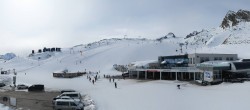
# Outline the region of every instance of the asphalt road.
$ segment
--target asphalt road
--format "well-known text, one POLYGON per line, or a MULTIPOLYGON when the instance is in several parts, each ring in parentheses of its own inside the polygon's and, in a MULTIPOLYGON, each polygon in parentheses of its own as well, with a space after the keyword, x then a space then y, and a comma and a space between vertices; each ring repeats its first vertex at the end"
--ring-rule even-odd
POLYGON ((53 98, 61 94, 59 93, 61 92, 35 92, 17 91, 6 91, 4 92, 0 92, 0 103, 7 104, 8 106, 9 102, 10 101, 3 101, 3 97, 11 97, 16 98, 16 102, 17 106, 15 108, 18 110, 53 110, 52 101, 53 98))

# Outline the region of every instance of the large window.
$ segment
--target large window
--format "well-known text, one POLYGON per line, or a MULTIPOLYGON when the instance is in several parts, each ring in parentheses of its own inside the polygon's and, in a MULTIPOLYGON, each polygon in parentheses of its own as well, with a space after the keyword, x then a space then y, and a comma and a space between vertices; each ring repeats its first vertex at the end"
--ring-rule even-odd
POLYGON ((222 60, 222 57, 216 57, 215 56, 214 61, 218 60, 222 60))
POLYGON ((205 57, 205 61, 209 61, 209 58, 207 57, 205 57))
POLYGON ((64 106, 69 106, 69 102, 62 102, 58 101, 57 104, 57 105, 64 106))
POLYGON ((213 76, 214 80, 217 79, 221 79, 222 73, 222 72, 218 70, 214 70, 213 72, 213 76))
POLYGON ((204 57, 200 57, 200 63, 201 63, 205 62, 205 58, 204 57))
POLYGON ((193 64, 192 59, 193 58, 189 58, 189 64, 193 64))

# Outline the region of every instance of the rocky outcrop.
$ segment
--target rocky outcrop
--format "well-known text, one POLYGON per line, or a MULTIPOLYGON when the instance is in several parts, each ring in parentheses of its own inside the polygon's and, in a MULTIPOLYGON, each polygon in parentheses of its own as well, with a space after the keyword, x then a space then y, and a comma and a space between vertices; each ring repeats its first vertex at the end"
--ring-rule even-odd
POLYGON ((189 34, 185 37, 186 38, 184 39, 189 38, 196 35, 200 33, 201 32, 193 31, 193 32, 189 34))
POLYGON ((238 12, 230 11, 227 13, 222 22, 220 27, 224 28, 223 29, 238 25, 240 22, 250 22, 250 11, 244 10, 239 10, 238 12))
POLYGON ((161 41, 165 39, 172 38, 176 38, 175 34, 171 32, 166 35, 162 37, 156 39, 157 41, 161 41))

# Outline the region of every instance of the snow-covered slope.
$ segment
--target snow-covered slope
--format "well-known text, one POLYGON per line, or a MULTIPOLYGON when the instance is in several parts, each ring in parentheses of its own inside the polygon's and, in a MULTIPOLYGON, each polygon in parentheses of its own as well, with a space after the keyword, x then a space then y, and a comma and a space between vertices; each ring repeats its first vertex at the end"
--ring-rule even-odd
MULTIPOLYGON (((176 50, 180 49, 179 44, 184 39, 178 38, 171 39, 166 39, 161 42, 155 40, 137 39, 121 39, 117 40, 111 39, 104 40, 86 45, 78 45, 71 48, 65 49, 58 53, 54 54, 50 57, 43 57, 46 59, 40 60, 28 57, 27 58, 17 57, 6 62, 0 61, 0 67, 6 70, 11 70, 15 69, 17 73, 17 84, 20 83, 30 84, 40 83, 45 84, 46 90, 74 89, 81 92, 83 94, 88 94, 95 100, 98 110, 165 110, 166 107, 172 110, 182 110, 187 108, 191 108, 195 110, 199 110, 208 104, 202 101, 208 102, 213 105, 203 109, 205 110, 216 109, 218 108, 226 110, 230 108, 236 109, 236 108, 240 109, 249 108, 248 103, 250 100, 246 98, 242 99, 238 98, 245 96, 250 89, 248 87, 249 83, 245 83, 242 85, 224 85, 204 88, 189 84, 187 82, 169 81, 141 81, 125 79, 127 80, 115 80, 118 85, 118 89, 114 89, 114 84, 107 79, 101 77, 105 74, 108 75, 121 74, 121 72, 116 71, 112 68, 114 64, 121 64, 125 65, 135 61, 157 60, 158 55, 159 56, 181 54, 176 50), (64 70, 65 69, 72 71, 86 71, 99 72, 100 78, 94 85, 88 81, 86 75, 78 78, 68 79, 53 78, 52 73, 56 71, 64 70), (242 100, 236 104, 240 106, 234 106, 235 102, 230 100, 233 98, 237 100, 242 100), (181 90, 176 89, 176 84, 181 84, 181 90), (198 103, 197 108, 193 108, 193 102, 198 103), (229 107, 222 106, 226 103, 232 106, 229 107), (240 95, 237 95, 240 90, 244 90, 240 95), (239 90, 235 90, 236 86, 239 90), (232 92, 233 89, 236 92, 232 92), (226 97, 228 96, 234 96, 232 97, 226 97)), ((197 51, 221 52, 231 48, 242 48, 241 46, 237 47, 229 47, 225 44, 224 47, 202 48, 197 49, 197 51)), ((183 48, 183 51, 188 52, 194 51, 194 48, 183 48)), ((244 55, 248 55, 243 50, 238 49, 238 52, 244 55)), ((250 47, 248 44, 244 46, 250 47)))
POLYGON ((186 38, 186 43, 187 41, 189 45, 209 46, 211 47, 215 46, 231 44, 250 44, 250 22, 243 22, 238 25, 230 28, 223 29, 219 27, 220 28, 214 28, 210 30, 203 30, 196 35, 192 36, 193 37, 186 38))
POLYGON ((135 61, 142 61, 138 63, 143 65, 143 61, 154 61, 160 56, 181 54, 179 44, 186 41, 189 45, 182 47, 184 53, 204 52, 205 53, 237 53, 242 58, 250 58, 250 52, 246 51, 250 49, 250 44, 245 42, 243 43, 235 43, 233 42, 239 40, 239 42, 247 40, 249 35, 249 23, 243 22, 235 26, 224 29, 219 27, 209 30, 204 30, 200 32, 195 32, 186 39, 175 37, 176 38, 171 37, 160 41, 156 40, 140 39, 107 39, 84 45, 78 45, 71 48, 62 49, 62 52, 54 53, 43 53, 24 58, 20 57, 16 57, 7 61, 0 61, 0 68, 17 72, 17 84, 20 83, 31 84, 40 83, 45 84, 46 90, 74 89, 81 92, 83 94, 89 94, 95 101, 99 110, 163 110, 167 109, 174 110, 180 110, 187 109, 200 110, 201 108, 205 110, 218 109, 222 110, 239 109, 246 109, 250 108, 249 104, 250 100, 247 96, 249 96, 250 87, 250 83, 248 82, 241 84, 224 84, 216 86, 201 87, 184 82, 174 81, 141 81, 128 79, 124 80, 114 80, 119 85, 117 89, 114 88, 114 84, 101 76, 105 75, 116 75, 122 73, 117 71, 113 68, 113 64, 126 65, 135 61), (82 71, 101 72, 98 74, 101 78, 94 84, 90 83, 86 76, 68 79, 53 78, 52 72, 66 70, 73 71, 82 71), (181 90, 176 88, 176 84, 181 84, 181 90), (37 60, 39 56, 41 60, 37 60))
POLYGON ((239 10, 236 14, 236 12, 229 11, 223 20, 223 21, 220 27, 211 29, 209 30, 203 30, 199 32, 195 31, 195 33, 190 33, 190 34, 186 36, 186 42, 190 45, 198 45, 199 47, 210 46, 208 47, 213 47, 221 45, 238 44, 249 44, 250 42, 250 12, 248 11, 243 10, 239 10))

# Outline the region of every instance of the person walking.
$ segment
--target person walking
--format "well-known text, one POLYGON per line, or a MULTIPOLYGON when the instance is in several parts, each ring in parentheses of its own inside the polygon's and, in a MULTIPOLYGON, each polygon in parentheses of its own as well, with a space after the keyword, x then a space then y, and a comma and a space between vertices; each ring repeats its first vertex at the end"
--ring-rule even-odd
POLYGON ((109 82, 111 82, 111 78, 109 78, 109 82))
POLYGON ((114 79, 113 77, 113 81, 114 83, 114 79))
POLYGON ((115 81, 115 88, 117 88, 117 83, 115 81))
POLYGON ((177 88, 180 89, 180 85, 177 85, 177 88))
POLYGON ((95 81, 96 80, 92 80, 93 85, 95 81))

